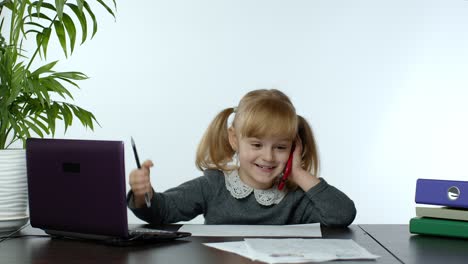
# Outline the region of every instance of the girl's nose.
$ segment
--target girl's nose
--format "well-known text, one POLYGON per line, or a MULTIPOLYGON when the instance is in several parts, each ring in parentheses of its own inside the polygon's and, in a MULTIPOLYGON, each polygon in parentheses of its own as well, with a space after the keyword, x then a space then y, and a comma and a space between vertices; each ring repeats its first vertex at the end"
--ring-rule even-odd
POLYGON ((273 161, 274 159, 273 150, 269 148, 265 148, 262 154, 262 158, 266 161, 273 161))

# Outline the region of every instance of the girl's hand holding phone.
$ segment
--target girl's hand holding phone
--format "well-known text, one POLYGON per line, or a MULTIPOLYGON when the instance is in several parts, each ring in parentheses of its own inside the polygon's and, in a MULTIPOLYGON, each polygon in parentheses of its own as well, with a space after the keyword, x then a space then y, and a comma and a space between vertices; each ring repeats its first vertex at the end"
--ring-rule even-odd
POLYGON ((321 181, 317 177, 313 176, 310 172, 305 170, 302 167, 302 154, 303 148, 301 138, 297 137, 294 143, 295 147, 293 154, 293 158, 292 163, 291 172, 288 179, 289 180, 295 183, 305 191, 307 191, 311 188, 318 184, 321 181))

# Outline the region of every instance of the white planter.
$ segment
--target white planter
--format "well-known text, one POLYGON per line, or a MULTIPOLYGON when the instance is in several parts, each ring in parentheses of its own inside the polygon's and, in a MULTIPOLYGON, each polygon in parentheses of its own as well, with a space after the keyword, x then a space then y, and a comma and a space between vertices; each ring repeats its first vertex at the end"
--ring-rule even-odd
POLYGON ((26 165, 25 149, 7 149, 5 150, 0 150, 0 232, 12 231, 17 229, 28 222, 28 214, 27 203, 28 205, 26 165))

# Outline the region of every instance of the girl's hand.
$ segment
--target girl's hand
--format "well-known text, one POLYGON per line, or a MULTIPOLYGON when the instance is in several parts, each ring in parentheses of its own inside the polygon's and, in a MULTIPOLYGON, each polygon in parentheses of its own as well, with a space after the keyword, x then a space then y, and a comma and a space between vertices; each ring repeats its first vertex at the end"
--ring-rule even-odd
POLYGON ((293 155, 293 160, 291 173, 289 177, 289 180, 295 183, 305 191, 307 191, 314 186, 320 182, 320 180, 309 172, 302 168, 302 152, 303 150, 302 141, 298 135, 295 141, 295 149, 293 155))
POLYGON ((295 172, 297 173, 302 170, 304 170, 301 165, 302 161, 302 152, 303 150, 302 141, 299 136, 297 136, 295 141, 293 144, 295 145, 295 149, 293 155, 292 171, 290 176, 294 174, 295 172))
POLYGON ((150 168, 153 167, 153 163, 151 160, 147 160, 141 165, 141 169, 136 169, 131 172, 129 178, 129 183, 134 196, 134 201, 135 207, 140 208, 146 206, 145 199, 145 193, 149 193, 149 198, 151 199, 153 195, 152 188, 150 180, 150 168))

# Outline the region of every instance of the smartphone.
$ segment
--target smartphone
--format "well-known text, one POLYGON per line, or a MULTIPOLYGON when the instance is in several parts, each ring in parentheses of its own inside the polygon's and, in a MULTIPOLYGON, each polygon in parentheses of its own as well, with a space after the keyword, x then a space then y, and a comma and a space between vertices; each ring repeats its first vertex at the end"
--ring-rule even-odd
POLYGON ((282 176, 278 185, 278 190, 282 190, 284 187, 286 181, 290 174, 292 169, 292 165, 293 155, 295 148, 295 144, 293 144, 291 151, 288 158, 287 163, 283 172, 283 176, 282 176))

